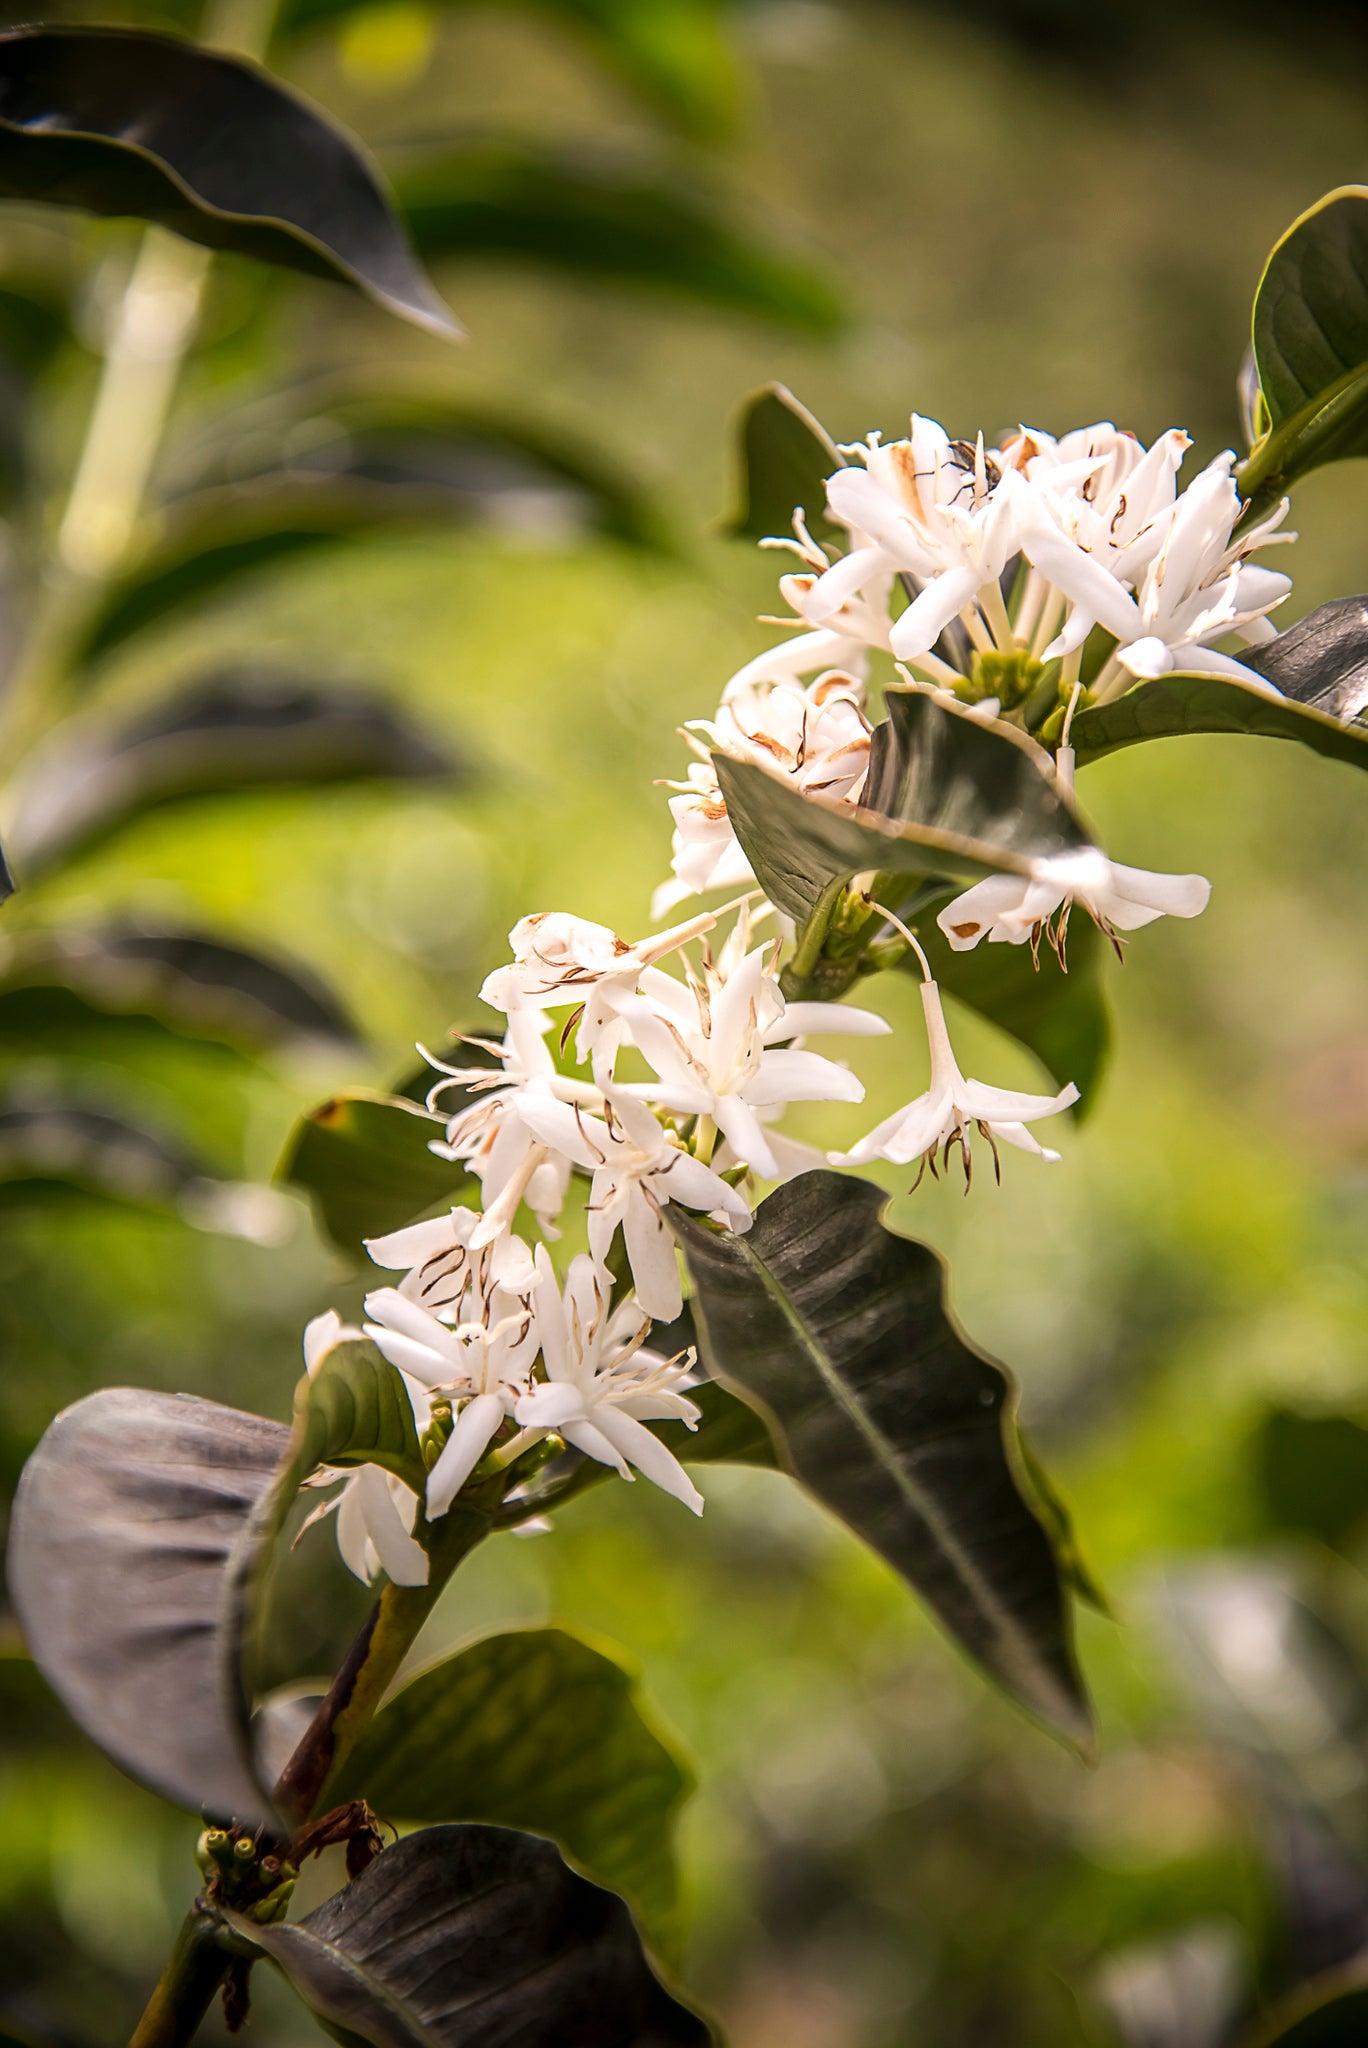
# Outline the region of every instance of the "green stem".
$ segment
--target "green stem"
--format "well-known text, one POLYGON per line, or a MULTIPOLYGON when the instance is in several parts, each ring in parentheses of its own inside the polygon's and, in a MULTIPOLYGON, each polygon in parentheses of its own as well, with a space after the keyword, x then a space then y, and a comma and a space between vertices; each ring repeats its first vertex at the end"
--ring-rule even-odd
POLYGON ((164 1971, 129 2042, 129 2048, 182 2048, 192 2040, 232 1959, 216 1942, 216 1924, 197 1904, 186 1917, 164 1971))

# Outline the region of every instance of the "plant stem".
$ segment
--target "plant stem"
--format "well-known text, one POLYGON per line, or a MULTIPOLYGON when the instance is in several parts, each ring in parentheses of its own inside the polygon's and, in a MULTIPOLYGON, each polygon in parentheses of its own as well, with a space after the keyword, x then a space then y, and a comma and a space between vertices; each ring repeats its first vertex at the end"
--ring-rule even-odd
POLYGON ((232 1959, 217 1943, 215 1922, 196 1904, 185 1918, 164 1971, 129 2042, 129 2048, 184 2048, 193 2038, 232 1959))

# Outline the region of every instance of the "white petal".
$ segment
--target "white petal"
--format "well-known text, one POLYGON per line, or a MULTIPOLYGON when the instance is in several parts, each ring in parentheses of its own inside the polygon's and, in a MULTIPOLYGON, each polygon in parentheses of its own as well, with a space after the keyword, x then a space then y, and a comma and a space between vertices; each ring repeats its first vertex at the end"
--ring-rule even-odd
POLYGON ((453 1426, 452 1433, 428 1476, 426 1505, 429 1520, 439 1518, 447 1512, 452 1502, 484 1454, 504 1419, 505 1411, 503 1399, 499 1395, 483 1394, 475 1397, 463 1407, 453 1426))
POLYGON ((641 1422, 603 1403, 596 1412, 596 1426, 625 1459, 656 1485, 701 1516, 705 1502, 673 1454, 641 1422))
POLYGON ((891 650, 898 659, 908 660, 929 651, 946 627, 975 596, 984 578, 976 568, 949 568, 935 577, 918 595, 893 624, 890 639, 891 650))
POLYGON ((888 1021, 876 1013, 835 1002, 796 1002, 787 1004, 784 1013, 768 1027, 763 1035, 765 1043, 782 1042, 811 1033, 835 1033, 858 1036, 888 1035, 893 1028, 888 1021))
POLYGON ((644 1312, 657 1321, 672 1322, 682 1308, 682 1293, 673 1237, 658 1210, 637 1187, 631 1191, 623 1218, 624 1239, 636 1293, 644 1312))
POLYGON ((394 1584, 406 1587, 428 1584, 429 1564, 427 1553, 406 1527, 382 1468, 367 1464, 357 1473, 358 1491, 363 1504, 369 1538, 382 1568, 394 1584))

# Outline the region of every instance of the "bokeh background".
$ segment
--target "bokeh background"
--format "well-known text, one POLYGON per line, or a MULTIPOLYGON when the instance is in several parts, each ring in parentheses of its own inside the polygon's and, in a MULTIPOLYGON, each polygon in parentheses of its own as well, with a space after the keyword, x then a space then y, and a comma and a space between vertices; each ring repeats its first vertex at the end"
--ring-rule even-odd
MULTIPOLYGON (((117 915, 194 925, 300 963, 335 989, 360 1030, 353 1046, 293 1040, 270 1058, 133 1017, 0 997, 0 1074, 10 1103, 71 1091, 179 1136, 224 1180, 268 1181, 295 1116, 338 1084, 386 1085, 413 1069, 412 1043, 465 1024, 516 915, 561 906, 635 933, 669 854, 662 778, 681 772, 680 721, 711 712, 727 674, 766 642, 775 562, 723 538, 734 411, 754 385, 782 378, 840 438, 899 430, 913 406, 963 434, 1114 419, 1145 436, 1182 423, 1200 463, 1237 437, 1234 387, 1258 267, 1276 235, 1327 187, 1368 177, 1353 13, 1158 8, 1128 28, 1063 4, 957 9, 843 0, 755 0, 722 21, 735 72, 693 134, 644 101, 552 9, 393 4, 318 19, 276 62, 400 173, 420 144, 495 136, 678 180, 808 283, 772 318, 653 282, 478 251, 434 267, 470 338, 454 352, 322 284, 284 289, 244 264, 220 263, 170 426, 160 482, 215 434, 237 447, 274 385, 359 367, 586 448, 648 508, 653 543, 597 533, 572 494, 510 488, 460 529, 428 522, 266 569, 107 659, 71 717, 132 714, 178 675, 244 665, 364 684, 438 736, 457 771, 412 782, 286 787, 147 807, 6 906, 8 940, 117 915)), ((1143 933, 1110 979, 1118 1043, 1104 1088, 1052 1171, 1011 1155, 1002 1187, 893 1189, 892 1221, 945 1251, 959 1320, 1020 1378, 1023 1410, 1114 1610, 1079 1623, 1102 1736, 1091 1766, 1023 1723, 960 1662, 885 1568, 776 1475, 713 1471, 701 1525, 647 1487, 597 1489, 540 1539, 487 1545, 454 1583, 423 1651, 517 1620, 559 1618, 625 1644, 700 1775, 681 1833, 693 1927, 684 1980, 747 2048, 1215 2048, 1290 1986, 1368 1941, 1368 1585, 1368 1076, 1365 794, 1350 770, 1265 741, 1209 739, 1135 749, 1087 773, 1081 794, 1107 845, 1129 863, 1209 874, 1210 912, 1143 933)), ((362 1284, 291 1197, 262 1244, 198 1226, 174 1205, 72 1190, 59 1167, 6 1153, 0 1243, 0 1446, 7 1482, 57 1407, 108 1382, 188 1389, 284 1416, 309 1315, 357 1305, 362 1284)), ((184 1910, 194 1828, 107 1767, 34 1683, 9 1625, 0 1765, 0 2017, 53 2045, 122 2040, 184 1910)), ((98 294, 127 266, 132 229, 0 208, 0 288, 36 273, 85 282, 71 339, 13 399, 52 518, 91 401, 98 294)), ((1297 494, 1294 615, 1368 583, 1368 479, 1355 463, 1312 477, 1297 494)), ((912 984, 888 977, 862 995, 910 1030, 859 1051, 870 1103, 808 1120, 804 1134, 839 1143, 923 1084, 912 984)), ((1020 1050, 963 1016, 965 1065, 1009 1086, 1033 1071, 1020 1050)), ((262 1982, 249 2037, 270 2048, 314 2039, 304 2015, 262 1982)))

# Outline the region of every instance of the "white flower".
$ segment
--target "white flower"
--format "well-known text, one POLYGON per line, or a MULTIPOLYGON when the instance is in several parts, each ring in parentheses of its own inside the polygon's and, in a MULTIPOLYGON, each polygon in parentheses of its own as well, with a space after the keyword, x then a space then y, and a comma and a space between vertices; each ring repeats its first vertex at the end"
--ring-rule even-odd
POLYGON ((711 927, 716 917, 705 913, 671 929, 631 943, 607 927, 561 912, 544 912, 522 918, 509 935, 514 961, 485 978, 480 999, 510 1015, 520 1008, 579 1004, 606 982, 630 988, 645 969, 711 927))
POLYGON ((950 1146, 959 1145, 967 1186, 971 1171, 971 1141, 974 1128, 988 1141, 997 1167, 996 1141, 1000 1140, 1053 1162, 1061 1155, 1040 1146, 1025 1124, 1059 1112, 1078 1100, 1078 1089, 1071 1083, 1053 1097, 1002 1090, 965 1078, 959 1071, 949 1040, 937 985, 928 980, 921 985, 931 1056, 931 1083, 925 1093, 887 1118, 846 1154, 829 1154, 833 1165, 864 1165, 881 1158, 902 1166, 918 1158, 935 1173, 939 1153, 947 1165, 950 1146))
POLYGON ((475 1313, 450 1328, 392 1287, 366 1295, 367 1335, 400 1371, 430 1391, 447 1395, 460 1407, 451 1434, 428 1475, 426 1505, 429 1521, 443 1516, 525 1391, 537 1347, 529 1303, 495 1290, 475 1313))
MULTIPOLYGON (((305 1483, 316 1488, 343 1482, 339 1492, 308 1515, 299 1533, 332 1512, 336 1514, 337 1544, 344 1563, 363 1583, 370 1584, 382 1569, 393 1583, 406 1586, 427 1584, 429 1572, 427 1553, 411 1534, 417 1513, 418 1497, 401 1480, 372 1464, 347 1472, 325 1466, 305 1483)), ((336 1312, 330 1310, 312 1319, 305 1329, 303 1344, 306 1372, 312 1377, 332 1350, 341 1343, 364 1340, 362 1330, 343 1324, 336 1312)))
POLYGON ((652 916, 661 917, 687 896, 715 888, 752 886, 756 880, 731 826, 710 756, 713 749, 759 764, 790 779, 798 790, 854 801, 867 776, 871 729, 861 709, 861 686, 847 674, 832 670, 805 687, 795 681, 730 688, 714 719, 689 722, 683 735, 701 756, 669 803, 675 826, 672 867, 676 880, 662 885, 652 900, 652 916))
POLYGON ((533 1304, 547 1379, 519 1398, 514 1409, 518 1423, 539 1433, 554 1431, 578 1449, 630 1478, 632 1467, 699 1514, 704 1502, 673 1454, 645 1425, 650 1420, 676 1419, 696 1428, 699 1410, 676 1386, 692 1362, 691 1351, 680 1363, 643 1348, 652 1319, 630 1300, 609 1314, 611 1282, 590 1257, 581 1254, 571 1261, 564 1296, 559 1293, 544 1247, 536 1254, 543 1278, 533 1304))
POLYGON ((500 1066, 461 1067, 424 1054, 444 1077, 428 1092, 428 1108, 439 1109, 444 1092, 455 1087, 475 1097, 449 1117, 444 1142, 431 1146, 440 1156, 466 1163, 481 1180, 486 1212, 473 1229, 469 1248, 476 1251, 498 1239, 510 1227, 520 1203, 525 1200, 548 1235, 552 1235, 568 1188, 569 1163, 548 1154, 521 1112, 528 1098, 545 1094, 597 1104, 599 1092, 588 1083, 559 1075, 544 1039, 550 1022, 539 1010, 521 1009, 510 1014, 502 1045, 483 1047, 498 1056, 500 1066))
POLYGON ((1038 944, 1042 930, 1061 907, 1079 902, 1106 935, 1138 929, 1164 914, 1191 919, 1205 911, 1212 887, 1203 876, 1154 873, 1111 862, 1097 847, 1086 847, 1033 861, 1028 876, 1005 874, 990 876, 961 894, 939 912, 936 921, 954 951, 970 950, 986 935, 991 943, 1038 944))
POLYGON ((706 961, 703 981, 671 984, 621 1007, 634 1044, 655 1070, 656 1081, 631 1085, 627 1090, 677 1114, 710 1118, 729 1143, 732 1156, 768 1178, 781 1178, 781 1169, 758 1112, 802 1100, 860 1101, 864 1085, 845 1067, 787 1042, 808 1031, 846 1031, 856 1035, 882 1034, 890 1028, 875 1014, 835 1004, 809 1003, 786 1006, 775 976, 766 968, 766 947, 743 953, 749 926, 743 915, 717 962, 706 961))
POLYGON ((1101 559, 1041 512, 1050 505, 1049 492, 1032 499, 1033 516, 1023 523, 1020 545, 1035 567, 1072 601, 1075 609, 1063 634, 1045 650, 1047 657, 1080 645, 1095 623, 1116 637, 1115 660, 1134 677, 1151 677, 1175 669, 1229 676, 1252 683, 1267 693, 1271 687, 1255 672, 1207 644, 1237 631, 1252 639, 1261 636, 1261 621, 1291 590, 1291 578, 1247 563, 1250 554, 1274 538, 1283 542, 1295 536, 1274 533, 1288 509, 1285 501, 1265 520, 1236 539, 1233 531, 1245 509, 1230 474, 1236 457, 1229 451, 1216 458, 1115 560, 1101 559), (1134 578, 1134 595, 1125 585, 1134 578))
POLYGON ((863 465, 838 470, 826 483, 831 517, 869 539, 821 576, 807 600, 806 616, 817 621, 847 603, 853 591, 888 567, 915 577, 924 586, 891 628, 888 644, 898 659, 910 659, 929 652, 951 621, 989 584, 995 585, 1019 544, 1015 473, 1004 474, 999 458, 985 452, 981 435, 976 445, 952 440, 937 423, 913 414, 909 438, 883 446, 877 435, 846 452, 860 455, 863 465))
POLYGON ((641 1307, 655 1320, 670 1321, 681 1312, 682 1298, 673 1239, 662 1215, 671 1200, 718 1217, 740 1232, 749 1228, 752 1216, 743 1198, 706 1165, 689 1154, 667 1133, 644 1103, 621 1089, 606 1093, 602 1118, 547 1097, 527 1108, 543 1141, 593 1174, 588 1212, 590 1252, 603 1265, 619 1222, 641 1307))
POLYGON ((484 1219, 479 1212, 456 1206, 447 1215, 414 1224, 380 1237, 364 1240, 370 1258, 381 1267, 406 1271, 398 1291, 435 1315, 456 1319, 468 1298, 483 1299, 493 1285, 513 1294, 525 1294, 535 1283, 534 1259, 523 1241, 508 1231, 490 1243, 476 1243, 484 1219))

